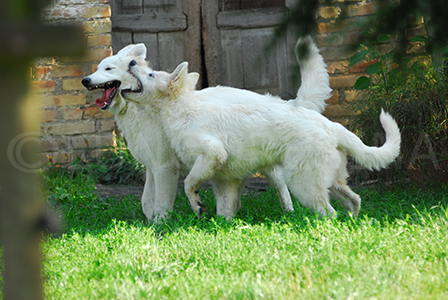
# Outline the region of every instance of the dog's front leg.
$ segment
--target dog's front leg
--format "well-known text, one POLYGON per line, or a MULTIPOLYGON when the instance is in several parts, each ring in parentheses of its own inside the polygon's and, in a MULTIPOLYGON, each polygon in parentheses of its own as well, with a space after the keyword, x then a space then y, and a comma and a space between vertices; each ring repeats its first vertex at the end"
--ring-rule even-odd
POLYGON ((198 194, 198 188, 201 183, 208 179, 212 177, 215 172, 220 168, 224 162, 226 158, 226 153, 223 148, 223 151, 221 155, 211 155, 203 154, 199 155, 194 164, 190 172, 184 181, 185 192, 189 200, 191 206, 194 212, 201 218, 206 212, 205 207, 201 201, 200 197, 198 194))
POLYGON ((155 193, 154 201, 153 218, 155 222, 162 219, 166 218, 169 212, 173 211, 174 202, 177 192, 177 187, 179 179, 179 168, 178 164, 173 163, 153 168, 154 178, 154 195, 155 193))
POLYGON ((154 177, 154 176, 151 170, 147 166, 146 175, 146 179, 141 201, 143 213, 144 213, 148 220, 152 220, 154 213, 155 192, 154 177))
POLYGON ((241 207, 241 201, 240 197, 242 188, 240 187, 244 187, 244 183, 240 180, 236 179, 235 180, 223 181, 214 179, 209 181, 213 188, 214 193, 216 200, 217 216, 222 216, 229 220, 234 216, 236 211, 241 207))

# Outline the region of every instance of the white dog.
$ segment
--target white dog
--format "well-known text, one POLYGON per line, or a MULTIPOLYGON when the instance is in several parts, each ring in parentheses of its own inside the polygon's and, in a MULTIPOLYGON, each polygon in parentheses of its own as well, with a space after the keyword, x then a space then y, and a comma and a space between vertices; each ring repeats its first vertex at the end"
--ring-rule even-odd
MULTIPOLYGON (((147 176, 142 202, 143 209, 148 219, 164 217, 167 211, 172 210, 179 170, 188 171, 178 160, 174 152, 170 147, 157 116, 153 111, 145 109, 137 102, 130 101, 121 96, 130 91, 138 92, 142 90, 141 83, 128 71, 129 63, 133 60, 138 61, 138 65, 145 66, 146 49, 143 44, 129 46, 123 49, 116 55, 105 59, 98 67, 98 71, 83 80, 83 84, 90 90, 97 88, 104 89, 102 98, 97 100, 97 104, 115 115, 119 127, 127 138, 130 150, 137 159, 147 167, 147 176)), ((295 100, 286 103, 311 108, 321 112, 323 111, 330 92, 328 76, 323 60, 310 37, 298 41, 296 47, 308 47, 309 58, 300 61, 301 65, 302 84, 295 100)), ((211 179, 218 205, 217 211, 219 215, 231 215, 238 208, 241 191, 243 185, 241 180, 221 181, 211 179)), ((285 103, 280 98, 268 96, 252 97, 253 93, 239 90, 237 95, 229 97, 229 88, 217 87, 200 91, 207 101, 226 103, 256 103, 271 102, 285 103)), ((338 199, 351 211, 356 215, 359 210, 361 198, 349 189, 345 182, 347 177, 345 155, 341 159, 338 179, 330 189, 333 196, 338 199)), ((287 210, 292 210, 292 203, 279 168, 273 168, 267 171, 271 182, 276 187, 283 207, 287 210)))
MULTIPOLYGON (((172 148, 180 160, 190 171, 184 182, 186 193, 192 208, 199 216, 202 212, 202 204, 196 191, 200 184, 207 179, 222 182, 241 182, 258 170, 263 170, 268 174, 275 166, 280 166, 289 189, 302 204, 316 211, 323 216, 333 216, 335 212, 329 201, 329 189, 338 181, 338 173, 347 151, 352 154, 359 163, 370 169, 381 169, 391 163, 399 154, 400 134, 397 124, 389 114, 381 112, 380 120, 386 133, 386 142, 381 148, 369 147, 363 144, 361 140, 338 123, 333 123, 316 111, 284 104, 275 99, 268 101, 258 99, 272 96, 258 94, 234 88, 214 88, 195 92, 195 85, 199 76, 197 73, 188 73, 186 61, 179 65, 173 73, 159 72, 144 72, 137 62, 133 60, 130 64, 130 71, 141 83, 139 91, 122 92, 123 98, 142 103, 152 114, 157 114, 172 148), (208 101, 210 97, 216 99, 228 99, 244 97, 248 104, 235 104, 223 101, 208 101)), ((218 211, 218 215, 229 217, 233 216, 235 205, 225 203, 226 210, 218 211)), ((218 198, 216 207, 220 207, 218 198)))

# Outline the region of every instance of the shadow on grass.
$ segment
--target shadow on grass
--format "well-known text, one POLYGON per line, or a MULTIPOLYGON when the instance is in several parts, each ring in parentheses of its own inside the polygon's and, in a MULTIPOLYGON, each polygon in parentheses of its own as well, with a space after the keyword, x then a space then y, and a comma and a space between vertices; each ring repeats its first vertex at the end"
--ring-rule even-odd
MULTIPOLYGON (((76 233, 81 235, 90 234, 101 234, 110 229, 117 220, 138 227, 153 227, 157 235, 161 236, 182 230, 193 229, 211 233, 221 230, 231 230, 238 226, 271 226, 281 224, 290 224, 297 231, 301 231, 322 221, 318 215, 294 201, 294 212, 283 212, 274 189, 270 187, 266 192, 253 192, 242 197, 242 207, 233 221, 227 221, 221 217, 216 217, 216 205, 212 189, 201 190, 200 195, 208 211, 208 216, 199 220, 194 214, 184 193, 178 195, 175 202, 174 209, 169 218, 158 223, 149 222, 144 215, 139 201, 132 195, 120 199, 115 197, 105 198, 98 198, 95 192, 95 185, 92 179, 82 174, 71 174, 67 172, 61 174, 57 173, 44 175, 46 197, 50 207, 58 212, 62 221, 62 232, 67 234, 76 233)), ((448 202, 448 195, 446 186, 438 189, 422 190, 411 187, 396 187, 383 191, 361 188, 354 189, 362 197, 362 204, 360 216, 354 220, 338 203, 331 203, 338 212, 338 218, 333 222, 348 222, 353 226, 365 219, 371 219, 380 226, 385 223, 390 223, 400 219, 418 223, 422 214, 446 214, 448 202)))

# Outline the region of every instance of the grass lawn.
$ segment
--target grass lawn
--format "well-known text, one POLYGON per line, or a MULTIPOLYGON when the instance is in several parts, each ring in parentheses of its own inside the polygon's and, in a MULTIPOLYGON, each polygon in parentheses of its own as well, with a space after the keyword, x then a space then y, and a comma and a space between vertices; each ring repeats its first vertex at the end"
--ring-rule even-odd
POLYGON ((202 191, 201 195, 210 213, 209 219, 196 220, 185 196, 181 195, 176 199, 175 210, 170 219, 163 223, 153 224, 146 221, 139 204, 133 196, 118 200, 114 198, 97 198, 94 193, 94 181, 90 176, 65 173, 45 175, 47 199, 51 206, 59 211, 64 220, 62 237, 45 237, 43 242, 45 291, 47 299, 448 299, 448 195, 446 187, 437 191, 399 188, 381 193, 366 189, 357 190, 363 200, 360 217, 353 219, 344 213, 341 207, 335 206, 340 214, 337 220, 321 219, 296 202, 294 213, 283 213, 274 190, 244 196, 243 207, 231 223, 216 217, 212 191, 202 191))

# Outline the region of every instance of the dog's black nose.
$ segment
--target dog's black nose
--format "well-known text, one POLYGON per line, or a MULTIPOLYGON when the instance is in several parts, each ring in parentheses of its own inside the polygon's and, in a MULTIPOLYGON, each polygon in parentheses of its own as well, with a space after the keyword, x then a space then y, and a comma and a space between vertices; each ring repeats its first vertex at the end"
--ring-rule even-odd
POLYGON ((86 87, 88 87, 89 86, 91 82, 91 78, 87 77, 83 79, 82 80, 82 84, 86 87))
POLYGON ((137 65, 137 62, 134 60, 133 60, 129 63, 129 67, 131 67, 137 65))

